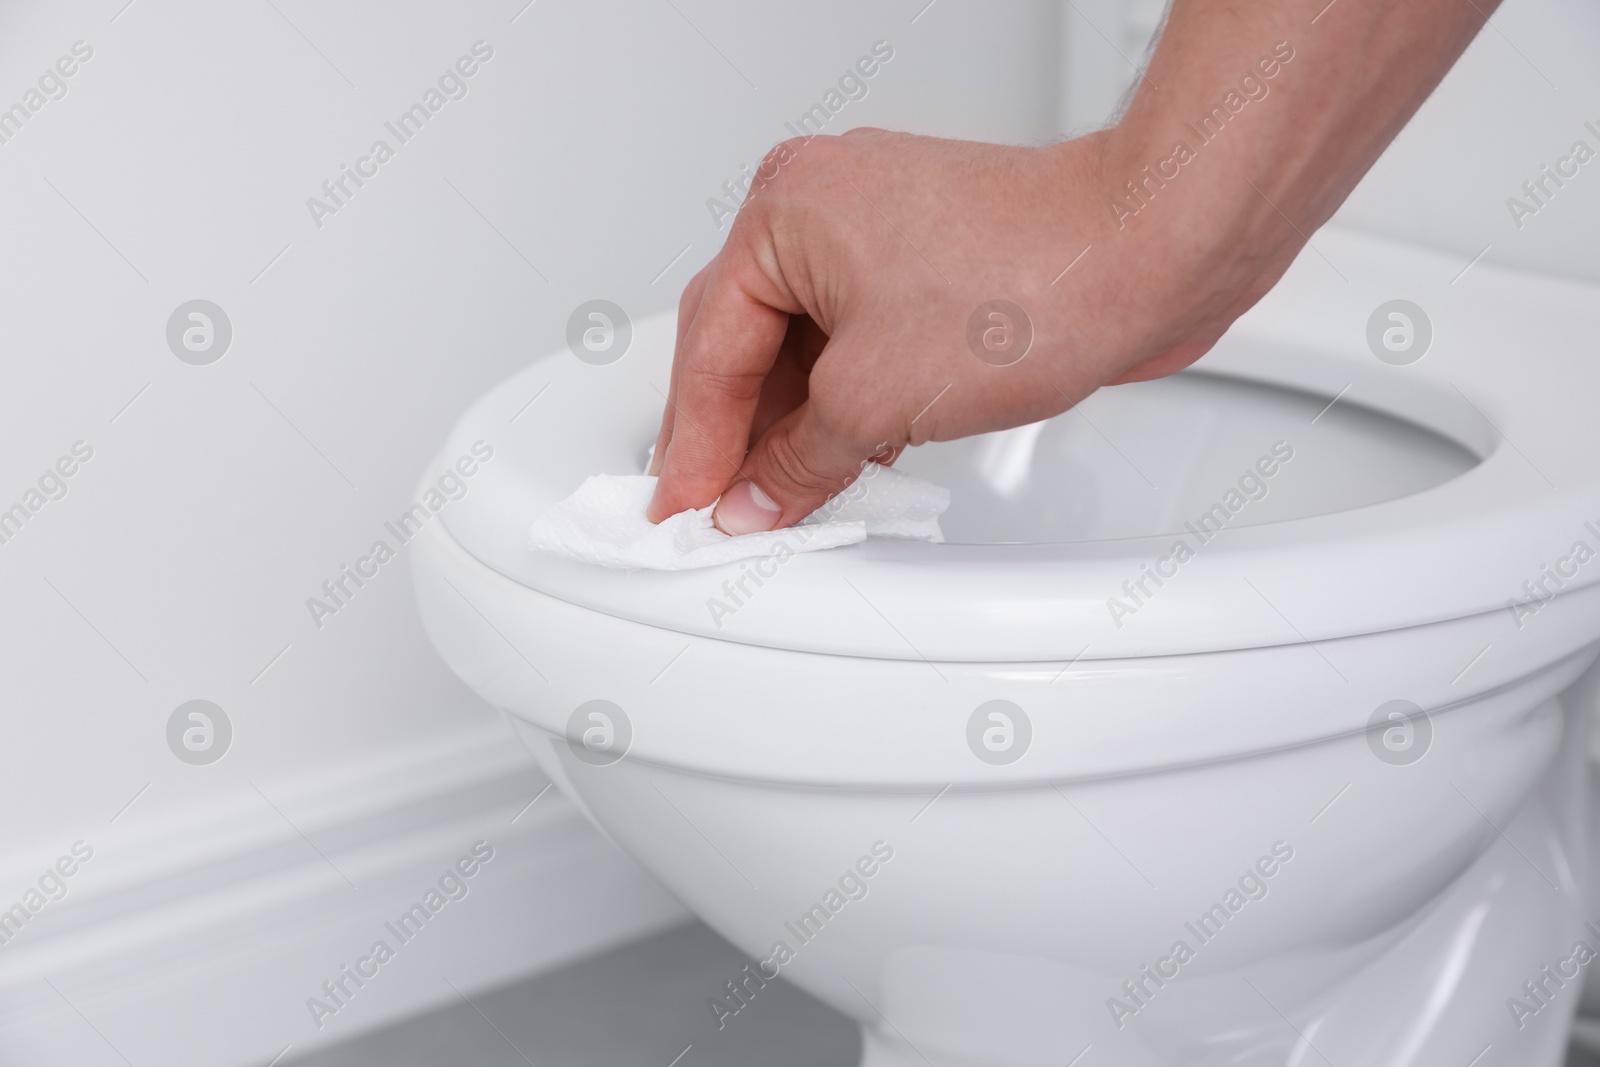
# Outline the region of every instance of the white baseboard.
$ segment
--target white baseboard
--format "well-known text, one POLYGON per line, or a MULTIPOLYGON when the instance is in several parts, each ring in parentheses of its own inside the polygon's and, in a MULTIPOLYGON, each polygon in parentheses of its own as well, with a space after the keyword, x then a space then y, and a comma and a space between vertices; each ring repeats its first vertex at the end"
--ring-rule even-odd
POLYGON ((293 1056, 684 920, 686 913, 660 886, 588 825, 546 780, 502 722, 423 751, 389 753, 379 765, 324 774, 274 790, 278 815, 250 785, 236 800, 182 820, 166 819, 99 843, 61 900, 49 903, 0 949, 0 1062, 11 1067, 247 1067, 293 1056), (494 855, 459 883, 422 928, 403 942, 388 927, 481 840, 494 855), (337 1010, 315 1021, 307 999, 337 1004, 320 986, 370 954, 379 939, 394 952, 359 988, 347 977, 337 1010))

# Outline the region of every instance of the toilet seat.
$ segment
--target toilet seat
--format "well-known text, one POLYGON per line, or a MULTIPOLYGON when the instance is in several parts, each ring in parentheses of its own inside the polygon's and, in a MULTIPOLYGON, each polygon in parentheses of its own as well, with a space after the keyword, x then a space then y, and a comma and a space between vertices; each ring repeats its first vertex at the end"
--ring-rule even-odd
MULTIPOLYGON (((464 497, 441 512, 448 534, 477 560, 513 581, 578 606, 678 633, 794 651, 884 659, 1005 663, 1181 654, 1320 641, 1496 612, 1524 595, 1522 586, 1581 539, 1600 549, 1600 485, 1600 421, 1591 417, 1600 389, 1600 360, 1572 358, 1572 346, 1600 336, 1600 292, 1593 287, 1478 264, 1452 284, 1461 267, 1444 256, 1360 234, 1329 229, 1317 235, 1320 256, 1303 255, 1276 289, 1238 323, 1196 369, 1297 389, 1396 416, 1453 440, 1481 461, 1462 475, 1420 493, 1344 511, 1225 530, 1121 626, 1108 614, 1107 599, 1173 544, 1170 535, 1050 544, 926 544, 882 541, 794 557, 735 614, 717 619, 706 603, 741 573, 738 566, 672 573, 611 571, 530 551, 523 545, 528 524, 591 473, 635 473, 655 433, 670 363, 672 316, 636 323, 632 349, 620 362, 597 368, 562 353, 536 362, 480 400, 452 432, 438 469, 482 439, 496 448, 464 497), (1427 356, 1408 367, 1384 364, 1365 345, 1366 322, 1375 307, 1398 295, 1428 308, 1436 333, 1427 356)), ((1569 580, 1568 589, 1592 585, 1600 575, 1597 561, 1569 580)))

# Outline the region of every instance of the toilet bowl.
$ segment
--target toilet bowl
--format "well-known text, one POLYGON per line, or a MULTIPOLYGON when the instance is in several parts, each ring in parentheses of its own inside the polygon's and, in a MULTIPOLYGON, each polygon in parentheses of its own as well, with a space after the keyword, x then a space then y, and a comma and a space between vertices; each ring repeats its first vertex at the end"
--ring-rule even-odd
POLYGON ((1035 426, 910 450, 898 465, 952 489, 944 545, 885 541, 686 572, 615 572, 527 550, 527 525, 593 472, 635 473, 654 437, 671 357, 672 317, 637 322, 623 358, 598 366, 562 349, 482 397, 455 429, 424 484, 474 456, 468 487, 410 542, 418 601, 431 640, 457 674, 512 718, 539 763, 602 830, 751 959, 704 999, 718 1030, 745 1025, 778 975, 862 1022, 864 1064, 1007 1067, 1182 1064, 1557 1065, 1600 928, 1584 910, 1586 765, 1600 609, 1600 424, 1590 414, 1600 390, 1600 290, 1481 265, 1455 286, 1459 263, 1420 249, 1334 229, 1191 371, 1160 381, 1101 390, 1076 410, 1035 426))

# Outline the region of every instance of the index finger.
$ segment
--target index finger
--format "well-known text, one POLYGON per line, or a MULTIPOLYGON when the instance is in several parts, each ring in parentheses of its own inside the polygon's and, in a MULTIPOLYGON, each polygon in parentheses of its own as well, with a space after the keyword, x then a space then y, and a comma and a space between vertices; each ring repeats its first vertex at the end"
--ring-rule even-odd
POLYGON ((750 255, 732 242, 719 253, 716 267, 707 280, 694 319, 677 344, 674 356, 674 391, 671 435, 648 516, 654 523, 685 510, 706 507, 715 501, 734 479, 742 466, 763 384, 775 362, 788 327, 790 311, 776 305, 776 294, 757 295, 756 289, 770 289, 750 255))

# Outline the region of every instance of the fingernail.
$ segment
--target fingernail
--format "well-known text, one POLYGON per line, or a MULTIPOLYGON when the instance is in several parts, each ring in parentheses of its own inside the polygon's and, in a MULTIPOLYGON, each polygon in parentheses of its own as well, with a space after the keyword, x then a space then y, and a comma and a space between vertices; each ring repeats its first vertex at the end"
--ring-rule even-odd
POLYGON ((745 480, 736 483, 723 494, 713 514, 714 524, 725 533, 735 536, 750 533, 770 531, 777 525, 782 515, 782 507, 752 482, 745 480))

